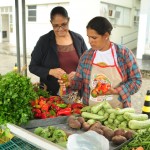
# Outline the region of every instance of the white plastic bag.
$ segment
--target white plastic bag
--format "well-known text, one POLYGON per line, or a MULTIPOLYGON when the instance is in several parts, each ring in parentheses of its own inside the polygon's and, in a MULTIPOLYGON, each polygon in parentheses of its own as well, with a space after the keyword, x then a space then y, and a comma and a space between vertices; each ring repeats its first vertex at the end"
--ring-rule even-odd
POLYGON ((102 135, 101 135, 94 131, 91 130, 84 133, 80 134, 73 134, 69 136, 67 144, 67 150, 109 150, 109 141, 102 135))

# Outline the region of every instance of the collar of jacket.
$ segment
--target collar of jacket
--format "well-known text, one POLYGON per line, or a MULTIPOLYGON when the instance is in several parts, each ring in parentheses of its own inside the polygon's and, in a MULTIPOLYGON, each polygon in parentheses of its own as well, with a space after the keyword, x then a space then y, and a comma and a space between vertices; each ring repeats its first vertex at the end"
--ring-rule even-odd
MULTIPOLYGON (((82 42, 81 40, 82 40, 80 36, 78 36, 80 35, 74 32, 69 30, 69 32, 71 36, 73 43, 74 46, 76 50, 79 57, 83 54, 82 53, 81 49, 82 45, 81 46, 82 42)), ((50 45, 52 49, 56 52, 57 52, 57 48, 55 34, 53 30, 52 30, 48 33, 49 37, 48 35, 50 41, 50 45)))

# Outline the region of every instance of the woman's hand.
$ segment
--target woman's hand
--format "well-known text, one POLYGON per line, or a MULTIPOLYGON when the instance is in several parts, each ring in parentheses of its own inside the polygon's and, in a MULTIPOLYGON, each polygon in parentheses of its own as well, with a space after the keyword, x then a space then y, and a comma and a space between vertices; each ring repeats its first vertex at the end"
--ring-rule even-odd
POLYGON ((73 79, 74 77, 76 72, 73 71, 69 74, 68 75, 69 81, 73 79))
POLYGON ((116 89, 112 88, 111 88, 105 93, 108 95, 112 95, 110 94, 117 95, 118 93, 118 91, 116 89))
POLYGON ((61 79, 61 76, 66 73, 63 69, 59 68, 55 68, 57 69, 50 69, 49 74, 50 75, 54 76, 56 78, 61 79))

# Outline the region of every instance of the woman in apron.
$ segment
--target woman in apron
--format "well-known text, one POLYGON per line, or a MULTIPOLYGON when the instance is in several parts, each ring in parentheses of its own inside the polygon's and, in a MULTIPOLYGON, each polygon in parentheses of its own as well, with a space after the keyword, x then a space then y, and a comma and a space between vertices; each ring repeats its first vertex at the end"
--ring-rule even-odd
MULTIPOLYGON (((113 108, 120 107, 131 107, 131 96, 138 91, 142 83, 142 79, 140 71, 135 58, 131 50, 124 46, 111 42, 110 39, 111 32, 113 28, 110 22, 104 17, 99 16, 90 20, 87 26, 87 35, 89 39, 89 42, 91 46, 91 49, 85 52, 80 59, 76 72, 75 77, 69 81, 70 87, 74 90, 78 90, 83 87, 84 90, 82 100, 84 104, 89 105, 93 105, 100 102, 106 100, 110 103, 113 108)), ((59 80, 60 85, 65 89, 65 85, 63 84, 62 80, 59 80)))

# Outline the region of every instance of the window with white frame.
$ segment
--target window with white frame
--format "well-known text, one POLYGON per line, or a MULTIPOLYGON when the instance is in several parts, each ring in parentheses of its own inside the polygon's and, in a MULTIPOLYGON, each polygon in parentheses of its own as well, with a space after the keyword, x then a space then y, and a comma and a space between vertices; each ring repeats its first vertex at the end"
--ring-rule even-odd
POLYGON ((36 10, 36 5, 31 5, 33 6, 28 6, 28 21, 31 22, 36 22, 36 16, 37 18, 36 13, 37 15, 36 10))

